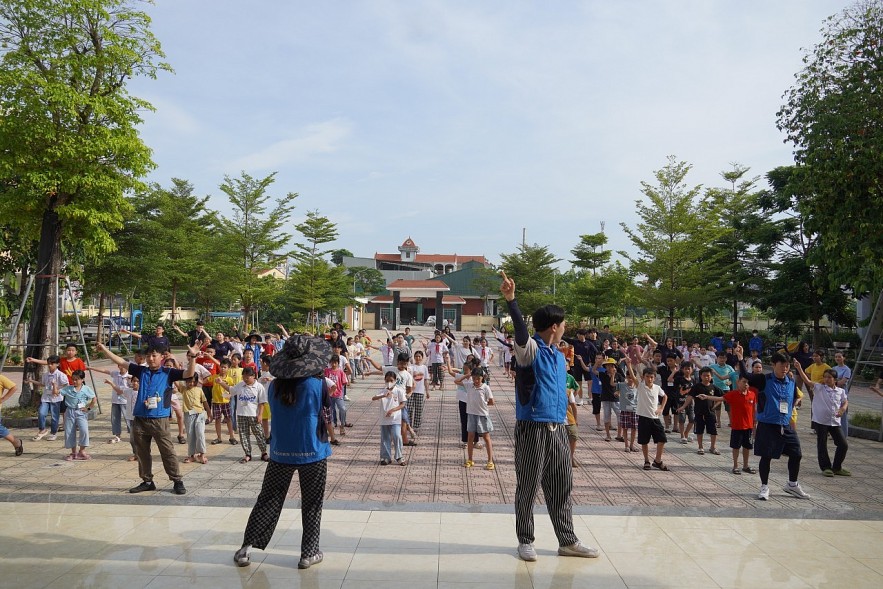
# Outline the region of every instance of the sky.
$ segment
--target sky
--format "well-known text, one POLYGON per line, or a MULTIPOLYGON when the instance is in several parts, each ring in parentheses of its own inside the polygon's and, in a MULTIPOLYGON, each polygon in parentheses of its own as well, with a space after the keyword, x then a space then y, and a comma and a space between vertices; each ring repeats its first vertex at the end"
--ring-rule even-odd
POLYGON ((157 0, 146 8, 173 72, 129 82, 130 92, 154 104, 140 129, 157 165, 147 180, 169 186, 171 177, 190 180, 198 195, 211 195, 210 206, 228 216, 231 207, 218 187, 226 176, 277 174, 270 192, 275 198, 298 192, 290 232, 313 209, 336 223, 340 237, 331 247, 349 249, 359 257, 394 251, 410 235, 424 253, 483 254, 496 264, 501 253, 515 252, 525 230, 527 242, 548 246, 564 268, 581 234, 597 233, 603 221, 611 250, 634 251, 619 223, 636 226, 635 201, 642 198, 641 181, 650 182, 671 155, 692 165, 687 184, 724 187, 720 174, 737 162, 761 177, 774 167, 793 163, 792 150, 776 127, 776 113, 801 66, 803 50, 816 44, 825 18, 843 9, 848 3, 821 0, 569 1, 382 1, 157 0))

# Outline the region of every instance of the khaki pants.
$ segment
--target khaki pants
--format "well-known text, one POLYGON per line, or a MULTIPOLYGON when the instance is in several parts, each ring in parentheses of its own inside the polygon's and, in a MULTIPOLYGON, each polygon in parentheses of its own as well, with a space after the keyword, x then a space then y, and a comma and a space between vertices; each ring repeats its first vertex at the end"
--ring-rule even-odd
POLYGON ((139 467, 139 476, 146 482, 153 482, 151 447, 151 440, 155 441, 159 451, 165 471, 171 481, 178 481, 182 480, 178 465, 178 458, 175 452, 175 448, 169 433, 169 418, 150 418, 134 417, 131 435, 139 467))

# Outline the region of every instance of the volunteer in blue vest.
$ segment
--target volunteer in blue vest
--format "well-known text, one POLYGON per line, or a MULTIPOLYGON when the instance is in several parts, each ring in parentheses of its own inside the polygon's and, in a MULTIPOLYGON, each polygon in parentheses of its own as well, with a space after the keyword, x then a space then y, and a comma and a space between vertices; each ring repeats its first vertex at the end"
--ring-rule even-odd
POLYGON ((184 495, 186 491, 179 469, 178 460, 169 430, 169 423, 171 412, 171 393, 174 382, 190 378, 194 373, 194 359, 200 348, 196 346, 187 349, 188 364, 185 370, 163 367, 163 354, 167 348, 158 344, 149 345, 145 353, 146 366, 128 362, 107 349, 102 343, 96 347, 109 359, 120 367, 120 371, 138 378, 139 384, 138 394, 132 411, 133 425, 131 436, 142 482, 129 490, 130 494, 156 490, 152 468, 151 441, 155 441, 160 454, 165 472, 173 483, 173 494, 184 495))
MULTIPOLYGON (((271 410, 271 431, 269 461, 265 471, 261 490, 247 523, 241 548, 235 552, 233 559, 238 566, 249 566, 251 548, 266 549, 276 528, 294 473, 298 472, 300 489, 302 529, 301 552, 298 568, 305 569, 322 561, 324 557, 320 549, 320 531, 327 472, 327 458, 332 454, 326 428, 326 416, 330 423, 331 400, 323 374, 332 356, 331 344, 322 338, 298 335, 289 338, 281 350, 270 359, 269 372, 275 379, 269 384, 268 399, 271 410)), ((390 565, 395 566, 394 560, 390 560, 390 565)))
POLYGON ((567 367, 563 354, 557 349, 566 327, 564 309, 555 305, 547 305, 536 310, 532 316, 535 335, 531 338, 515 297, 515 283, 503 272, 500 290, 507 303, 515 334, 516 384, 515 470, 517 483, 515 497, 516 531, 518 538, 518 556, 524 561, 535 561, 533 508, 538 485, 542 486, 545 501, 559 544, 558 555, 594 558, 599 556, 598 549, 583 545, 574 532, 571 495, 572 485, 572 463, 565 425, 567 404, 566 385, 567 367))

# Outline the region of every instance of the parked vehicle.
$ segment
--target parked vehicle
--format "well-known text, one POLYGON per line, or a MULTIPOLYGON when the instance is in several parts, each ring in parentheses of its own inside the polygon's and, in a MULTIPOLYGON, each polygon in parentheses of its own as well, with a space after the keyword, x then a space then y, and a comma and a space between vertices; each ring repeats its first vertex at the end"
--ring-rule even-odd
MULTIPOLYGON (((121 336, 119 331, 122 327, 118 320, 107 317, 102 318, 103 323, 102 336, 103 343, 108 344, 114 344, 119 343, 121 336)), ((83 335, 83 339, 87 342, 97 342, 99 323, 98 317, 92 317, 87 324, 83 325, 82 331, 83 335)))

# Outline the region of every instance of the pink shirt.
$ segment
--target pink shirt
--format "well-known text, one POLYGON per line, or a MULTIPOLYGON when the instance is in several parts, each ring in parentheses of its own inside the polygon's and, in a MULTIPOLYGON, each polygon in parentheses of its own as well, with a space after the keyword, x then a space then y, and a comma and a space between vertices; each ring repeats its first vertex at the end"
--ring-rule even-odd
POLYGON ((343 396, 343 388, 348 382, 345 372, 341 368, 334 369, 330 368, 326 368, 323 375, 335 383, 336 387, 330 397, 338 398, 343 396))

